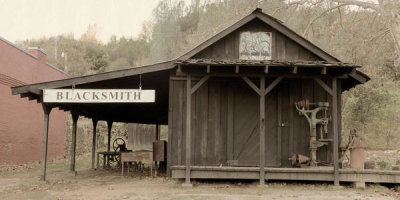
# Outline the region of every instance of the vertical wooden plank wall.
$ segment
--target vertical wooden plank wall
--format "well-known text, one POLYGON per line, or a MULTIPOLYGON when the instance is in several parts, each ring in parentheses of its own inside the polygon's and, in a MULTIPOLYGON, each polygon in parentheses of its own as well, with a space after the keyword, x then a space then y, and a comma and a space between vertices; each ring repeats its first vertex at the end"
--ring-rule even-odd
MULTIPOLYGON (((259 161, 260 129, 260 106, 260 98, 258 94, 252 89, 242 80, 236 80, 231 86, 228 90, 232 90, 234 101, 232 116, 233 120, 233 137, 232 135, 233 141, 232 147, 233 149, 233 160, 235 164, 237 160, 237 165, 244 166, 258 166, 259 161)), ((259 83, 259 79, 254 79, 257 86, 259 83)))
MULTIPOLYGON (((281 116, 280 121, 278 117, 278 126, 282 130, 280 131, 281 135, 281 141, 280 161, 282 166, 290 166, 290 162, 287 157, 292 154, 293 150, 293 133, 290 124, 292 116, 290 115, 296 114, 292 109, 294 108, 290 105, 294 105, 293 98, 291 94, 290 85, 290 80, 284 78, 278 86, 278 102, 280 98, 281 109, 278 108, 278 112, 281 112, 281 116)), ((279 146, 278 149, 279 151, 279 146)))
MULTIPOLYGON (((282 136, 278 132, 278 117, 279 113, 281 113, 278 109, 278 98, 279 100, 278 93, 279 89, 277 87, 274 89, 265 96, 265 105, 266 103, 265 110, 265 133, 266 131, 265 143, 266 167, 279 167, 281 162, 280 161, 280 155, 277 153, 280 152, 281 143, 279 145, 278 142, 282 142, 281 140, 282 136)), ((266 87, 271 84, 274 79, 266 79, 266 87)))
MULTIPOLYGON (((228 160, 241 160, 250 166, 257 166, 259 154, 259 110, 259 96, 240 79, 230 78, 211 78, 192 95, 192 116, 191 159, 192 165, 203 166, 208 165, 213 166, 228 165, 228 160)), ((292 153, 300 153, 309 156, 309 126, 304 116, 300 116, 294 107, 294 102, 307 97, 311 102, 318 101, 330 101, 331 97, 316 83, 312 80, 300 79, 285 79, 266 96, 266 118, 265 122, 266 132, 266 166, 275 166, 290 167, 288 160, 292 153)), ((169 165, 185 165, 185 120, 186 88, 185 81, 177 80, 171 80, 171 103, 169 127, 169 142, 170 148, 169 165)), ((331 162, 333 150, 331 143, 328 149, 320 150, 317 159, 331 162)), ((333 138, 332 127, 330 125, 328 138, 333 138)), ((340 120, 340 97, 338 97, 339 111, 338 117, 340 120)), ((266 85, 270 84, 272 80, 266 79, 266 85)), ((323 80, 331 86, 331 80, 323 80)))
POLYGON ((146 124, 129 123, 128 126, 128 148, 131 149, 151 149, 153 146, 153 141, 155 140, 156 136, 156 125, 146 124))
POLYGON ((272 43, 274 48, 272 50, 271 55, 273 60, 322 60, 315 55, 284 35, 259 20, 254 20, 223 38, 219 41, 213 44, 197 54, 192 57, 196 59, 202 58, 215 59, 239 59, 239 43, 240 33, 246 31, 257 31, 272 32, 272 43))

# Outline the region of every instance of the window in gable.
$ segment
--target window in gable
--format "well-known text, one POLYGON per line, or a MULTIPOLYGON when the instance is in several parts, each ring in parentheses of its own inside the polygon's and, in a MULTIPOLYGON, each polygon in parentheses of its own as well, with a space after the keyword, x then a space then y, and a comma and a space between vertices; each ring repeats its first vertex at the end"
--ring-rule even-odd
POLYGON ((241 32, 240 34, 239 51, 239 59, 246 60, 271 60, 271 33, 269 32, 241 32))

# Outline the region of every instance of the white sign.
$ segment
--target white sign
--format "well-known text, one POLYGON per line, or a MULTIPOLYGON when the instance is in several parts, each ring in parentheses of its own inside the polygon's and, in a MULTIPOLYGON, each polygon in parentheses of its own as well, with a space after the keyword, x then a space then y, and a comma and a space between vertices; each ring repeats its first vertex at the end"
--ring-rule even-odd
POLYGON ((155 102, 155 90, 128 89, 44 89, 43 94, 43 102, 54 103, 136 103, 155 102))

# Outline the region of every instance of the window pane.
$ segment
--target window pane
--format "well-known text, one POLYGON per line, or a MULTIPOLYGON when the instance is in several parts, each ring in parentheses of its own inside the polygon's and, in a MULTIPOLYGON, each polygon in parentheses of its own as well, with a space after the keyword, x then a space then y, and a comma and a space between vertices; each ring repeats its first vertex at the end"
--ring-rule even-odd
POLYGON ((248 60, 270 60, 271 58, 271 33, 267 32, 243 32, 240 34, 239 55, 239 59, 248 60))

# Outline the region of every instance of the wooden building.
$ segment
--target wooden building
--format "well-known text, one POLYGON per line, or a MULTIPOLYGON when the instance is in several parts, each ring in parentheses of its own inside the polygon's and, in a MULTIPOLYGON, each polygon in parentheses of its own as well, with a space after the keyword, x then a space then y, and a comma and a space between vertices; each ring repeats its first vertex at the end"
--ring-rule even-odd
MULTIPOLYGON (((57 107, 73 113, 75 127, 78 115, 89 117, 95 122, 102 120, 110 122, 125 122, 168 125, 168 174, 175 178, 184 178, 189 185, 192 178, 253 179, 259 179, 261 184, 270 179, 293 180, 317 180, 334 181, 336 186, 341 181, 360 181, 360 172, 339 169, 338 160, 338 145, 340 141, 341 125, 341 96, 342 92, 370 80, 368 76, 357 70, 359 66, 342 62, 289 29, 278 20, 257 9, 250 14, 178 58, 170 61, 141 67, 99 74, 13 88, 13 94, 17 94, 37 100, 43 104, 45 113, 49 114, 49 108, 57 107), (105 89, 127 89, 138 88, 140 84, 145 89, 155 89, 155 103, 107 103, 86 104, 82 103, 42 103, 43 89, 56 88, 105 89), (325 135, 326 145, 318 148, 316 155, 319 161, 333 166, 325 170, 292 168, 288 158, 294 153, 310 156, 310 127, 304 116, 299 116, 294 104, 303 98, 311 102, 328 102, 327 114, 330 118, 325 135)), ((363 171, 363 182, 400 182, 400 173, 379 174, 363 171)), ((74 170, 74 156, 71 160, 71 170, 74 170)), ((44 141, 47 141, 45 128, 44 141)), ((94 139, 96 133, 94 124, 94 139)), ((73 143, 71 151, 75 148, 73 143)))

